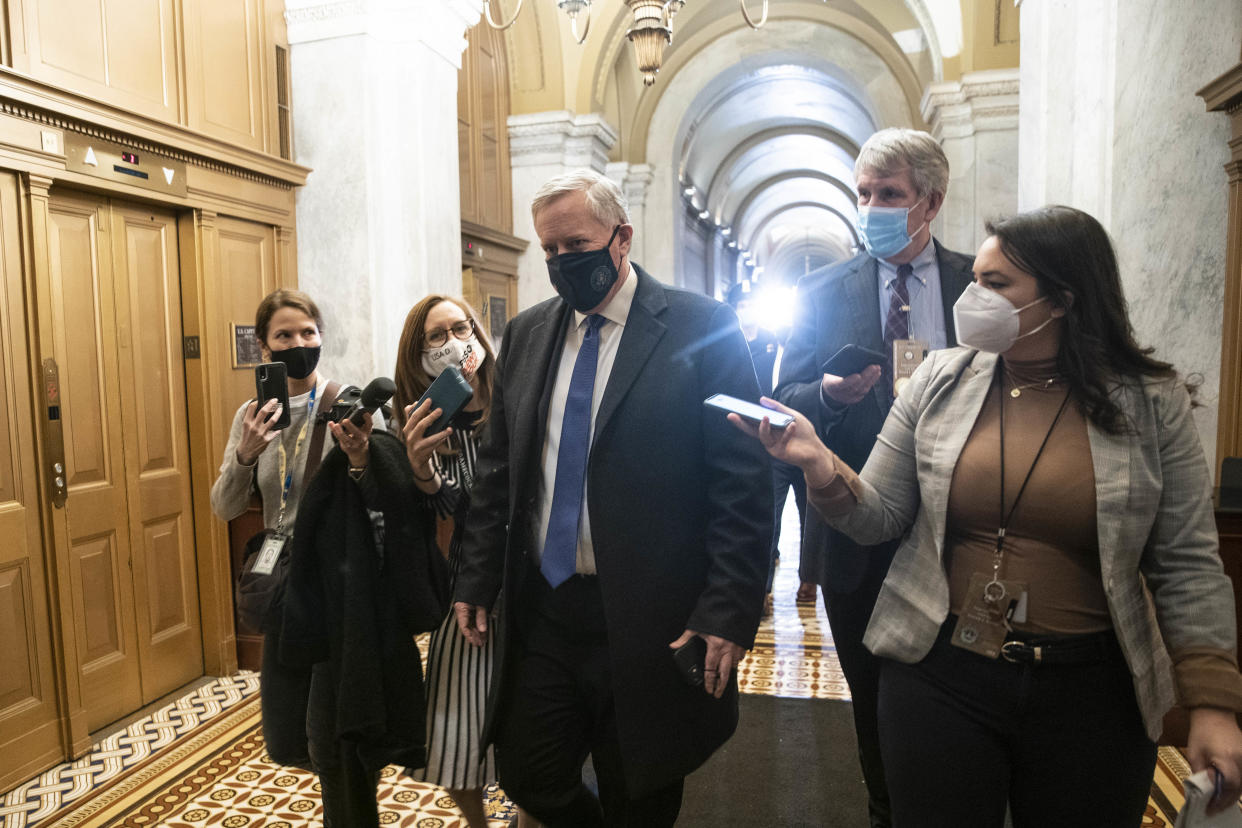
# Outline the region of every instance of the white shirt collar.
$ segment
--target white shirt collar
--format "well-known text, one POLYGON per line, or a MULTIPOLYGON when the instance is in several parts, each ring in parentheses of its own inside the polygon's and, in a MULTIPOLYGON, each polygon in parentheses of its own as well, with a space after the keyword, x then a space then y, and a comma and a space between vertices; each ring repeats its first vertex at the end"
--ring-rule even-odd
MULTIPOLYGON (((636 294, 637 282, 637 274, 632 265, 627 261, 627 269, 626 276, 618 291, 599 314, 609 321, 624 327, 634 298, 636 294)), ((587 315, 579 312, 574 311, 575 330, 581 326, 587 315)))

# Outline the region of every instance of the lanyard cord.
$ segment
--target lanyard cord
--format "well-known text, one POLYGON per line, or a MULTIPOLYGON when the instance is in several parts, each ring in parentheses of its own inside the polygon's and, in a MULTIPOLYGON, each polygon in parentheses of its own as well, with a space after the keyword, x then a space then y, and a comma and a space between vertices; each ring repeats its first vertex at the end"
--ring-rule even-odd
MULTIPOLYGON (((287 455, 282 437, 279 444, 280 470, 282 481, 280 508, 276 530, 278 534, 282 532, 285 514, 289 495, 292 487, 293 469, 287 466, 287 455)), ((312 386, 310 393, 307 417, 300 430, 294 446, 294 465, 296 461, 309 426, 313 418, 317 386, 312 386)))
POLYGON ((999 573, 1003 557, 1005 538, 1008 526, 1038 462, 1041 457, 1058 422, 1067 406, 1071 393, 1068 389, 1019 489, 1014 501, 1006 514, 1005 507, 1005 457, 1003 370, 995 371, 999 402, 1000 460, 999 510, 1000 524, 998 528, 994 555, 992 580, 984 587, 984 599, 991 601, 1000 601, 1005 595, 1005 590, 999 579, 999 573))

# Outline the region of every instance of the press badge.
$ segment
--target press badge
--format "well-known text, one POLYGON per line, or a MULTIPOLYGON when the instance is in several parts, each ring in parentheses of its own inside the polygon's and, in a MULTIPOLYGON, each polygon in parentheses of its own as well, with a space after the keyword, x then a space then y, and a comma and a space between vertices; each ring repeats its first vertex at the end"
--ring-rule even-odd
POLYGON ((999 589, 993 586, 990 574, 975 573, 971 578, 967 591, 968 600, 959 617, 953 632, 951 644, 989 658, 997 658, 1011 630, 1011 621, 1025 621, 1027 598, 1027 587, 1025 583, 1010 581, 998 581, 999 589), (996 600, 991 600, 985 594, 996 595, 996 600), (1021 610, 1021 618, 1016 617, 1021 610))
POLYGON ((929 348, 928 343, 917 339, 900 339, 893 342, 893 390, 894 396, 899 395, 901 389, 925 359, 929 348))
POLYGON ((267 575, 272 573, 282 550, 289 538, 287 535, 275 533, 267 536, 251 570, 255 574, 267 575))

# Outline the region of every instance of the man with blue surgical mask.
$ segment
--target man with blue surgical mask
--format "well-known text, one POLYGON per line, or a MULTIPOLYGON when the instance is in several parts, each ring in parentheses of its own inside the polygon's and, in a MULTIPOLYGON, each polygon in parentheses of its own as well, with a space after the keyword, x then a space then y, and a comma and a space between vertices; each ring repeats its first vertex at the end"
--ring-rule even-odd
MULTIPOLYGON (((956 346, 952 307, 972 278, 973 257, 946 250, 931 235, 930 224, 943 205, 949 178, 948 161, 936 140, 926 132, 894 128, 875 132, 860 150, 855 167, 859 243, 865 249, 852 259, 828 265, 803 277, 798 284, 799 309, 781 364, 775 398, 805 414, 815 424, 822 441, 854 468, 863 467, 897 393, 930 350, 956 346), (883 360, 846 377, 824 372, 823 365, 847 343, 882 354, 883 360)), ((870 826, 890 826, 887 788, 878 743, 876 702, 879 660, 862 646, 862 637, 897 544, 863 547, 828 527, 814 513, 807 518, 800 570, 801 581, 820 584, 837 652, 851 692, 861 766, 868 789, 870 826)))

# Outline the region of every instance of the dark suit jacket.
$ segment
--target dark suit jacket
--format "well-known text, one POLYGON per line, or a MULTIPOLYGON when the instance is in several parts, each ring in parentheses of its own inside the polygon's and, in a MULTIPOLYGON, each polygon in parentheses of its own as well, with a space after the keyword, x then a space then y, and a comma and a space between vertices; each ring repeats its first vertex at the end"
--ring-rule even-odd
MULTIPOLYGON (((719 701, 682 682, 667 646, 688 627, 750 647, 760 619, 773 514, 770 463, 758 442, 741 434, 702 401, 715 392, 756 400, 759 393, 747 346, 733 310, 704 296, 666 287, 635 266, 637 289, 599 411, 588 464, 587 505, 607 627, 618 731, 630 795, 642 795, 692 771, 732 734, 737 720, 736 681, 719 701)), ((498 363, 488 433, 479 451, 479 468, 461 554, 454 600, 490 607, 504 587, 504 630, 512 630, 532 533, 551 384, 573 311, 556 297, 519 314, 508 325, 498 363)), ((498 703, 505 690, 506 662, 516 654, 501 635, 499 664, 489 701, 484 743, 492 740, 498 703)))
MULTIPOLYGON (((848 409, 840 419, 834 418, 824 405, 820 395, 821 365, 844 345, 852 343, 883 353, 885 348, 880 318, 877 261, 865 252, 847 261, 833 264, 808 273, 798 282, 798 313, 783 355, 775 397, 804 414, 815 424, 822 440, 853 469, 861 471, 891 407, 887 392, 878 382, 869 395, 848 409)), ((839 593, 851 592, 860 585, 868 561, 878 550, 860 546, 843 534, 830 529, 820 518, 806 521, 801 578, 839 593)), ((934 240, 939 271, 948 348, 957 345, 951 307, 972 279, 973 257, 947 250, 934 240)), ((884 548, 890 559, 895 545, 890 543, 884 548)))

